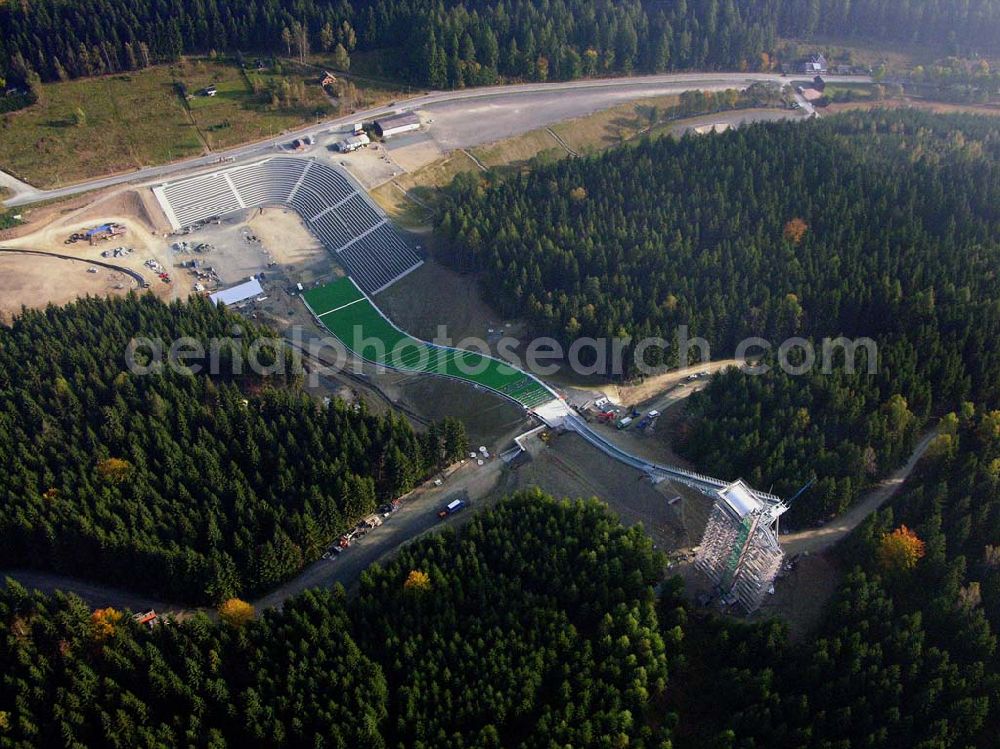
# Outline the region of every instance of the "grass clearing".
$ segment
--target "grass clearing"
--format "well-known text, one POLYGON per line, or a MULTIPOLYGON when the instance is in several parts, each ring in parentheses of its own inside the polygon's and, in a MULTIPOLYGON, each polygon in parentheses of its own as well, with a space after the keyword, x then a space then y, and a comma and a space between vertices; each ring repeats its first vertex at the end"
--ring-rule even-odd
POLYGON ((431 210, 416 202, 418 199, 404 192, 393 180, 383 184, 368 193, 384 212, 398 225, 405 229, 412 231, 421 231, 429 225, 431 210))
POLYGON ((379 205, 394 219, 398 221, 406 228, 416 231, 425 230, 429 225, 429 219, 440 196, 439 190, 449 184, 457 174, 468 172, 481 172, 480 168, 468 154, 458 149, 446 157, 411 173, 404 174, 397 178, 380 186, 370 193, 379 205))
POLYGON ((1000 106, 987 104, 983 105, 939 102, 913 97, 905 97, 901 99, 874 101, 859 101, 844 103, 833 103, 824 108, 824 114, 829 115, 852 110, 867 110, 883 108, 892 109, 910 107, 936 113, 953 113, 974 114, 990 116, 1000 116, 1000 106))
POLYGON ((394 99, 399 89, 361 82, 345 84, 332 101, 319 85, 319 70, 283 60, 278 68, 242 71, 234 62, 204 58, 185 58, 175 64, 153 67, 130 73, 43 84, 39 101, 31 107, 0 116, 0 168, 34 185, 45 188, 175 160, 272 136, 315 121, 318 116, 326 117, 394 99), (290 89, 292 95, 276 106, 269 91, 284 94, 290 89), (198 95, 208 85, 218 88, 215 96, 198 95), (184 99, 178 84, 182 84, 191 98, 184 99))
POLYGON ((324 327, 360 358, 397 370, 450 377, 492 390, 514 400, 528 409, 549 401, 553 397, 536 379, 499 361, 476 352, 433 345, 407 335, 391 324, 349 278, 342 278, 330 284, 305 292, 302 297, 324 327))
POLYGON ((39 187, 49 187, 102 174, 125 171, 201 153, 205 148, 175 89, 171 70, 165 66, 140 72, 46 84, 42 86, 40 99, 34 106, 0 116, 0 167, 39 187))
POLYGON ((480 168, 468 154, 458 149, 445 158, 411 173, 400 176, 396 181, 406 190, 415 190, 419 188, 439 188, 449 185, 456 174, 468 172, 481 172, 480 168))
POLYGON ((557 159, 568 155, 567 151, 547 129, 541 128, 507 139, 472 149, 471 153, 487 167, 510 166, 518 166, 536 157, 557 159))
POLYGON ((661 113, 678 104, 680 98, 675 95, 648 98, 621 105, 589 115, 553 125, 552 130, 571 148, 581 154, 593 153, 619 145, 637 135, 650 125, 653 107, 661 113))
POLYGON ((332 114, 335 109, 320 86, 317 74, 313 70, 286 63, 259 71, 241 70, 238 66, 199 58, 183 60, 169 68, 176 80, 184 85, 189 95, 186 103, 191 117, 209 148, 216 150, 267 137, 332 114), (205 96, 198 93, 209 86, 216 86, 216 96, 205 96), (279 105, 271 95, 273 90, 283 103, 279 105))

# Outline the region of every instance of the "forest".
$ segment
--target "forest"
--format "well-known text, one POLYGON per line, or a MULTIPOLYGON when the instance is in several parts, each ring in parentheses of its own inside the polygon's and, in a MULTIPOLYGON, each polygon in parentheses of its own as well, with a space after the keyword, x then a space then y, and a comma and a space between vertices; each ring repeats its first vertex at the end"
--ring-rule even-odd
POLYGON ((794 335, 811 340, 820 353, 823 339, 870 337, 877 345, 878 372, 869 377, 863 352, 850 373, 843 354, 829 357, 831 375, 789 377, 776 370, 752 383, 739 376, 722 376, 692 404, 687 453, 704 469, 721 476, 744 475, 787 496, 814 476, 820 480, 791 511, 792 524, 810 522, 842 510, 865 484, 894 467, 926 420, 971 399, 988 404, 1000 403, 1000 353, 993 344, 1000 332, 998 264, 1000 260, 1000 127, 989 118, 933 115, 914 111, 874 111, 798 123, 759 124, 716 136, 660 139, 516 173, 457 177, 437 228, 448 241, 442 258, 454 267, 483 274, 485 295, 506 315, 524 316, 537 334, 553 335, 567 345, 579 336, 666 339, 669 345, 644 352, 647 365, 677 364, 679 327, 710 342, 713 359, 731 358, 742 339, 757 335, 777 345, 794 335))
POLYGON ((598 501, 557 501, 532 490, 506 498, 462 527, 419 540, 383 567, 374 566, 363 575, 357 595, 347 598, 342 589, 309 591, 248 622, 210 621, 206 615, 146 629, 113 609, 92 610, 74 597, 32 595, 11 581, 0 598, 0 746, 21 747, 69 743, 86 746, 251 745, 341 747, 631 747, 693 749, 991 747, 998 728, 1000 677, 995 655, 1000 587, 1000 415, 965 404, 958 415, 948 415, 930 454, 896 498, 857 530, 838 555, 843 579, 815 629, 792 641, 780 619, 735 620, 689 606, 678 577, 654 592, 664 561, 640 528, 625 529, 598 501))
POLYGON ((558 502, 532 491, 511 497, 466 524, 459 537, 451 530, 408 546, 386 566, 369 568, 355 597, 346 600, 343 589, 309 591, 241 626, 212 622, 203 613, 183 623, 143 628, 119 612, 89 609, 77 598, 33 596, 13 582, 0 595, 0 746, 267 746, 361 748, 396 746, 420 748, 594 746, 664 747, 665 727, 651 714, 667 683, 669 651, 678 635, 659 631, 652 586, 661 573, 662 559, 640 528, 626 530, 598 502, 558 502))
POLYGON ((274 334, 199 298, 167 305, 149 295, 102 299, 90 298, 59 308, 23 312, 10 327, 0 327, 0 499, 1 565, 50 569, 191 603, 214 602, 236 595, 260 593, 295 574, 355 522, 464 453, 467 441, 462 423, 446 419, 418 435, 401 416, 378 416, 335 399, 325 408, 302 389, 296 361, 287 361, 275 375, 233 374, 252 348, 261 347, 261 361, 280 364, 285 351, 270 347, 274 334), (184 374, 166 366, 145 375, 127 369, 125 355, 130 339, 139 336, 170 342, 186 336, 208 345, 214 339, 230 342, 220 350, 219 375, 184 374))
POLYGON ((1000 412, 979 409, 965 402, 958 413, 947 415, 927 457, 892 501, 858 528, 837 555, 847 574, 816 631, 800 643, 790 644, 777 620, 748 624, 721 619, 688 629, 686 667, 672 672, 671 684, 680 686, 670 700, 673 709, 683 708, 677 730, 676 747, 691 747, 993 747, 998 728, 1000 677, 996 656, 997 629, 1000 624, 1000 412))
POLYGON ((586 76, 689 69, 770 69, 778 35, 931 45, 943 53, 970 57, 997 50, 1000 43, 1000 0, 917 0, 904 4, 883 0, 680 0, 612 2, 608 0, 436 0, 255 0, 251 2, 184 0, 41 0, 0 3, 0 73, 15 83, 117 73, 174 61, 182 54, 270 52, 301 56, 320 52, 344 63, 354 51, 392 50, 397 77, 416 85, 442 88, 489 84, 504 80, 542 81, 586 76))

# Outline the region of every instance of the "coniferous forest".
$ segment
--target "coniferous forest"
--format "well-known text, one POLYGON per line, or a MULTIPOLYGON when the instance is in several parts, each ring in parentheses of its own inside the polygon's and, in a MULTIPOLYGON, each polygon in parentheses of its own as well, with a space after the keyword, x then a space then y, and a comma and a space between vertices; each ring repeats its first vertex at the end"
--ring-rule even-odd
POLYGON ((947 414, 930 452, 890 504, 863 522, 837 554, 847 573, 814 634, 792 645, 775 619, 750 625, 721 620, 685 630, 689 635, 686 665, 671 672, 671 685, 682 685, 669 701, 680 710, 677 747, 990 747, 996 745, 1000 680, 996 654, 1000 605, 1000 414, 965 403, 958 414, 947 414), (909 555, 887 553, 902 528, 913 541, 909 555))
POLYGON ((13 583, 0 598, 0 746, 153 746, 426 747, 663 746, 664 729, 649 712, 668 682, 668 643, 679 634, 659 632, 652 588, 663 563, 640 529, 625 530, 600 504, 559 502, 528 492, 476 517, 457 537, 450 531, 407 547, 383 569, 375 567, 364 573, 358 594, 347 602, 342 591, 310 591, 238 629, 199 616, 180 625, 166 624, 147 630, 115 612, 94 613, 77 599, 32 597, 13 583))
POLYGON ((991 405, 1000 403, 1000 316, 997 312, 1000 252, 1000 128, 993 119, 880 110, 801 123, 755 125, 717 136, 658 140, 510 175, 460 176, 452 187, 450 203, 439 219, 439 229, 449 240, 445 260, 458 268, 483 273, 485 293, 508 315, 524 315, 538 333, 554 335, 568 345, 577 336, 663 338, 671 344, 644 352, 648 364, 677 364, 676 333, 684 325, 711 344, 713 359, 731 358, 742 338, 760 336, 777 346, 794 335, 816 343, 817 362, 808 375, 789 375, 776 367, 772 350, 767 376, 723 375, 689 405, 692 422, 679 447, 710 474, 743 477, 788 496, 815 475, 817 483, 791 510, 792 523, 809 522, 843 510, 868 483, 896 466, 928 419, 971 399, 991 405), (822 338, 871 338, 878 346, 878 374, 868 377, 866 353, 859 349, 853 374, 845 370, 845 355, 836 349, 829 358, 831 374, 822 374, 822 338))
POLYGON ((367 747, 678 747, 988 747, 996 734, 1000 680, 995 654, 1000 600, 1000 414, 966 407, 948 419, 928 458, 894 501, 857 530, 841 553, 847 572, 816 631, 793 642, 778 619, 744 623, 688 608, 676 578, 653 594, 663 563, 640 528, 625 530, 598 502, 558 502, 533 492, 516 495, 477 516, 457 536, 451 530, 410 545, 388 564, 365 572, 357 595, 347 600, 341 590, 308 592, 238 628, 200 616, 147 630, 114 610, 92 611, 76 598, 31 596, 14 582, 0 596, 0 744, 13 747, 64 744, 91 746, 245 745, 367 747), (904 525, 912 553, 890 553, 904 525))
POLYGON ((391 50, 400 77, 417 85, 453 87, 494 83, 501 78, 537 81, 596 75, 688 69, 757 69, 768 66, 778 35, 931 45, 948 54, 976 55, 996 51, 1000 42, 1000 2, 996 0, 920 0, 903 4, 886 0, 667 0, 663 1, 551 0, 544 2, 481 0, 338 0, 256 0, 252 2, 179 0, 39 0, 0 3, 0 76, 26 82, 32 73, 46 80, 121 72, 174 61, 183 53, 238 52, 292 54, 391 50))
POLYGON ((182 601, 207 602, 264 591, 298 572, 346 529, 386 501, 408 491, 433 470, 465 452, 464 426, 449 419, 418 435, 402 417, 374 415, 334 399, 326 408, 301 389, 293 361, 272 376, 233 375, 235 358, 245 362, 250 348, 265 342, 260 358, 265 365, 283 355, 266 344, 274 335, 199 298, 168 306, 149 295, 119 299, 87 299, 65 307, 26 312, 9 328, 0 328, 0 536, 0 564, 52 569, 182 601), (220 376, 186 375, 165 367, 158 373, 133 374, 126 368, 125 349, 135 335, 171 342, 185 335, 208 345, 213 338, 233 342, 221 350, 220 376))

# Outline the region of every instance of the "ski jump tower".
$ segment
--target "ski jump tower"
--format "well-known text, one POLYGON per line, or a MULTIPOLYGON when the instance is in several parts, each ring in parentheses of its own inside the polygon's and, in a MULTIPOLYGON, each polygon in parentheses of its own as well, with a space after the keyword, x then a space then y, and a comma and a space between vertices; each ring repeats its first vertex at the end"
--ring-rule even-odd
POLYGON ((704 572, 726 596, 740 603, 748 613, 758 608, 779 571, 783 556, 778 537, 778 519, 789 507, 776 498, 753 491, 740 479, 715 491, 715 502, 700 546, 695 559, 696 567, 704 572))

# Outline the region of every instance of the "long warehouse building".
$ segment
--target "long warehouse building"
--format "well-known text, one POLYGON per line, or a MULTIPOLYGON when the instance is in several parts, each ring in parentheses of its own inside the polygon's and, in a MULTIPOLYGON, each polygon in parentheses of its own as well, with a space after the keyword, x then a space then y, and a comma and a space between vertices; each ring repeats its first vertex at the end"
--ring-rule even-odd
POLYGON ((379 136, 384 138, 419 129, 421 123, 419 117, 411 112, 403 112, 379 118, 374 121, 374 127, 376 132, 379 136))

